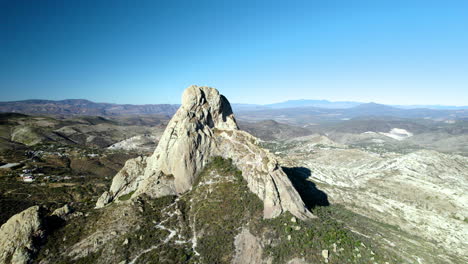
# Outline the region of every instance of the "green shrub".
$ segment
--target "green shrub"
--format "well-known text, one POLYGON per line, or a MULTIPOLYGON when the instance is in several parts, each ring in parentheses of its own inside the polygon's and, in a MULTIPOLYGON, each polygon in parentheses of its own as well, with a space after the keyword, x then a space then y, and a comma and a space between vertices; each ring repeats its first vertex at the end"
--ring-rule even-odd
POLYGON ((121 196, 118 198, 120 201, 125 201, 130 199, 131 197, 135 192, 136 191, 133 191, 129 193, 121 196))
POLYGON ((261 200, 247 188, 247 182, 243 179, 242 174, 233 164, 231 159, 224 159, 220 157, 214 157, 211 161, 200 174, 197 180, 197 183, 191 193, 184 198, 184 203, 180 208, 184 210, 183 214, 187 216, 187 221, 195 221, 195 228, 198 234, 203 234, 198 240, 197 246, 196 250, 201 254, 203 263, 231 263, 232 257, 234 250, 234 237, 240 232, 240 228, 245 225, 252 219, 261 217, 263 209, 263 204, 261 200), (217 176, 217 183, 206 186, 197 184, 213 176, 217 176), (191 203, 191 208, 185 205, 191 203))

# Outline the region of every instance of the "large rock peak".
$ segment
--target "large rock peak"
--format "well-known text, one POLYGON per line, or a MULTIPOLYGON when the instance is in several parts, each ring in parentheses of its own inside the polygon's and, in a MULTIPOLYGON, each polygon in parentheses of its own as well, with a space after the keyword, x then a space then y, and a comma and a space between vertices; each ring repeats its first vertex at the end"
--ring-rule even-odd
POLYGON ((181 106, 169 123, 156 149, 150 158, 137 158, 128 161, 124 167, 114 178, 110 191, 103 194, 97 203, 97 207, 101 207, 121 196, 133 192, 133 197, 144 194, 154 197, 158 197, 183 193, 190 190, 197 176, 212 157, 219 156, 232 159, 234 163, 241 171, 248 184, 249 189, 264 201, 264 216, 268 218, 275 217, 285 211, 289 211, 298 217, 303 218, 312 216, 305 206, 298 194, 272 154, 258 146, 257 139, 249 134, 238 129, 231 107, 227 99, 215 89, 210 87, 189 86, 183 93, 181 106))
POLYGON ((198 173, 206 163, 211 155, 215 146, 215 140, 214 129, 227 130, 237 130, 238 128, 229 103, 225 97, 219 94, 216 89, 209 87, 190 86, 183 93, 181 106, 169 123, 153 155, 148 162, 148 169, 145 174, 145 178, 139 191, 156 196, 160 196, 160 191, 158 187, 154 186, 155 178, 164 178, 164 176, 174 176, 174 188, 176 193, 182 193, 190 189, 194 180, 198 173))

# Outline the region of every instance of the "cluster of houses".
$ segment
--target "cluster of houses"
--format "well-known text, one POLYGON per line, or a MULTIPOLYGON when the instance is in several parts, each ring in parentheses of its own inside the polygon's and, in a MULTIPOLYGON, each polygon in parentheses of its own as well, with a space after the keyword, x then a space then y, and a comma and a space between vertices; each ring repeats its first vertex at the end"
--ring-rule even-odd
MULTIPOLYGON (((20 174, 18 175, 21 181, 25 182, 26 183, 30 183, 34 182, 39 179, 40 176, 42 180, 49 180, 56 181, 65 180, 69 180, 72 178, 69 176, 44 176, 44 173, 34 173, 35 169, 22 169, 20 174)), ((9 163, 5 164, 0 164, 0 170, 4 170, 11 171, 17 168, 24 166, 24 163, 9 163)))
POLYGON ((31 169, 24 169, 20 175, 19 175, 22 181, 25 182, 30 183, 36 181, 40 175, 42 180, 50 180, 55 181, 68 180, 73 179, 69 176, 58 176, 54 175, 50 176, 44 176, 44 174, 42 173, 37 173, 33 174, 31 169))
POLYGON ((20 178, 21 177, 23 182, 34 182, 35 180, 35 178, 32 173, 32 170, 28 169, 25 169, 21 171, 24 172, 20 174, 20 178))
MULTIPOLYGON (((34 176, 32 174, 32 170, 28 169, 24 169, 20 175, 21 178, 23 182, 34 182, 35 180, 34 176)), ((23 166, 23 164, 21 163, 8 163, 1 166, 0 165, 0 169, 8 170, 12 170, 19 167, 23 166)))
MULTIPOLYGON (((32 165, 36 168, 31 169, 26 161, 31 161, 35 163, 40 160, 45 156, 51 155, 61 157, 66 157, 70 155, 69 153, 70 149, 68 148, 59 148, 58 151, 29 150, 25 152, 25 156, 29 159, 14 163, 10 163, 0 162, 0 171, 7 171, 12 172, 18 169, 23 168, 19 174, 13 173, 19 176, 19 180, 26 183, 30 183, 34 182, 38 180, 55 181, 69 180, 72 178, 69 176, 62 176, 56 175, 46 176, 42 173, 36 173, 37 166, 38 165, 32 165)), ((84 151, 80 151, 79 155, 88 157, 95 158, 100 156, 100 154, 94 153, 88 153, 84 151)))

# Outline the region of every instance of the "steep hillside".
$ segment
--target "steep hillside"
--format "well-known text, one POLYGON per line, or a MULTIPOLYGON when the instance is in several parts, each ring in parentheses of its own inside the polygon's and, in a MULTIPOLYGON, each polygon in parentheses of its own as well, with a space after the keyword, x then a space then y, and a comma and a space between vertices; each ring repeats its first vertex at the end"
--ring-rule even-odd
POLYGON ((239 128, 263 140, 280 140, 286 138, 291 138, 309 135, 313 133, 309 130, 301 127, 286 125, 288 124, 279 123, 273 120, 264 120, 266 121, 252 122, 239 122, 239 128))
POLYGON ((468 229, 466 205, 468 204, 468 159, 462 156, 426 150, 420 150, 404 153, 366 147, 359 147, 339 144, 322 136, 311 136, 273 144, 267 146, 284 156, 284 161, 304 167, 306 171, 304 177, 317 183, 318 187, 327 193, 331 203, 338 203, 353 211, 366 216, 379 223, 390 225, 382 233, 391 247, 398 248, 402 255, 413 256, 411 260, 423 263, 465 263, 468 259, 467 235, 468 229))
MULTIPOLYGON (((7 113, 0 113, 0 151, 10 149, 15 145, 33 146, 40 144, 52 144, 83 146, 99 148, 103 148, 108 147, 120 141, 127 140, 134 136, 147 135, 157 139, 160 135, 165 127, 167 120, 159 116, 131 117, 120 117, 108 118, 89 116, 84 116, 68 118, 62 118, 46 116, 31 116, 19 114, 7 113)), ((149 147, 150 152, 155 149, 155 144, 149 147)))
MULTIPOLYGON (((114 178, 109 190, 103 193, 96 203, 96 209, 81 208, 74 212, 68 207, 46 212, 41 216, 44 224, 43 234, 32 250, 26 262, 32 260, 37 263, 319 263, 400 263, 406 259, 389 248, 381 241, 370 236, 378 225, 370 219, 351 212, 339 206, 330 206, 327 196, 303 176, 303 169, 295 166, 284 167, 274 155, 262 148, 256 138, 238 128, 228 101, 213 88, 191 86, 184 93, 181 107, 169 123, 152 156, 130 159, 114 178)), ((16 242, 3 248, 8 251, 22 246, 16 242)), ((26 232, 19 240, 31 239, 34 235, 26 232)), ((11 255, 6 255, 4 259, 11 260, 11 255)), ((26 218, 23 225, 30 224, 26 218)))
POLYGON ((153 200, 146 196, 141 196, 137 199, 121 198, 119 203, 95 211, 88 215, 69 222, 49 237, 38 258, 43 263, 55 263, 60 262, 77 263, 164 263, 284 263, 293 260, 297 263, 316 263, 320 262, 337 263, 367 263, 371 261, 379 263, 391 262, 396 264, 399 260, 372 241, 349 230, 341 221, 368 221, 339 208, 319 208, 315 211, 321 218, 302 221, 287 213, 273 219, 263 219, 263 202, 250 191, 240 171, 230 161, 215 156, 212 161, 205 166, 192 190, 180 196, 167 196, 153 200))

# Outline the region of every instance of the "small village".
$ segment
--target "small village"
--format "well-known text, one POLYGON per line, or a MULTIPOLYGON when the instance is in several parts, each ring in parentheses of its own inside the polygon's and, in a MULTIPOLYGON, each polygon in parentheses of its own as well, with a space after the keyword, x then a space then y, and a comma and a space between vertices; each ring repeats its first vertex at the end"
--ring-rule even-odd
POLYGON ((13 176, 19 181, 26 183, 30 183, 39 182, 43 183, 50 182, 58 182, 69 181, 73 178, 83 178, 83 175, 67 175, 63 167, 67 167, 69 158, 88 159, 96 159, 106 154, 96 153, 99 150, 91 151, 87 149, 70 147, 71 146, 61 147, 57 147, 53 145, 44 145, 42 150, 33 149, 24 151, 24 157, 26 158, 15 162, 0 162, 0 172, 2 175, 13 176), (51 168, 50 163, 54 165, 62 165, 62 168, 59 168, 58 173, 53 173, 54 169, 51 168))

